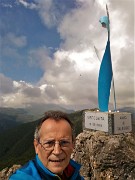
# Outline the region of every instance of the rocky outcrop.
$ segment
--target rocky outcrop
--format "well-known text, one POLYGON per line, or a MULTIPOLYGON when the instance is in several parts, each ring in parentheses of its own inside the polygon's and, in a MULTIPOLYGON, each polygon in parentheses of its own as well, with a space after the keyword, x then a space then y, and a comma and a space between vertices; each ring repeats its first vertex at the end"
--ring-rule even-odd
POLYGON ((19 168, 22 166, 20 165, 13 165, 13 166, 9 168, 7 167, 3 169, 0 173, 0 180, 8 180, 9 176, 13 173, 19 168))
POLYGON ((122 134, 118 135, 107 135, 106 133, 99 131, 93 132, 88 131, 84 131, 84 132, 78 135, 76 139, 76 145, 74 153, 72 154, 72 158, 76 160, 78 162, 82 164, 81 173, 85 178, 87 180, 135 180, 135 134, 129 133, 122 134))
MULTIPOLYGON (((84 176, 85 180, 135 180, 135 134, 131 133, 127 133, 118 135, 107 135, 106 133, 99 131, 84 131, 78 135, 76 139, 76 144, 75 149, 72 155, 72 158, 81 164, 82 164, 81 173, 84 176)), ((12 167, 3 169, 0 173, 0 179, 3 180, 7 180, 9 175, 13 173, 14 171, 20 167, 20 165, 15 165, 12 167)))

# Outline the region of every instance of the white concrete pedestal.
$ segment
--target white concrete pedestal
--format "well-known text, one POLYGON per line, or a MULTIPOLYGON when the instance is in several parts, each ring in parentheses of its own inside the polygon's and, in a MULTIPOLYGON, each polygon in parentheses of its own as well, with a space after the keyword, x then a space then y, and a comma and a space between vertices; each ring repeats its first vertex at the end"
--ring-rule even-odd
POLYGON ((118 134, 127 132, 131 132, 132 130, 132 126, 131 113, 125 112, 101 112, 86 110, 83 115, 83 129, 92 130, 97 130, 107 132, 109 134, 118 134))

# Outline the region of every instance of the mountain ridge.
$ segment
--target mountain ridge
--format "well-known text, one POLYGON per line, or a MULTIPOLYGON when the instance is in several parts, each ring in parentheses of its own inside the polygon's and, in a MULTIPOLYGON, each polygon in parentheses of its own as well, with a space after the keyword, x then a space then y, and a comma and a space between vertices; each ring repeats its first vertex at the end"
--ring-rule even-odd
POLYGON ((31 122, 36 120, 42 117, 45 112, 51 109, 52 110, 60 110, 64 112, 69 113, 74 112, 73 110, 69 110, 62 107, 51 104, 47 104, 46 106, 41 104, 40 106, 34 105, 30 107, 26 108, 20 108, 4 107, 0 107, 0 132, 15 127, 20 124, 31 122))
MULTIPOLYGON (((23 164, 34 157, 35 155, 33 144, 34 134, 34 132, 36 125, 40 120, 39 118, 38 120, 26 123, 21 124, 13 128, 9 129, 6 130, 0 133, 0 144, 2 144, 2 146, 0 149, 0 169, 1 169, 7 166, 12 166, 12 165, 17 163, 19 164, 23 164)), ((76 135, 82 132, 82 115, 83 111, 78 111, 80 112, 76 112, 68 114, 69 118, 71 119, 74 124, 75 129, 75 133, 76 135)))

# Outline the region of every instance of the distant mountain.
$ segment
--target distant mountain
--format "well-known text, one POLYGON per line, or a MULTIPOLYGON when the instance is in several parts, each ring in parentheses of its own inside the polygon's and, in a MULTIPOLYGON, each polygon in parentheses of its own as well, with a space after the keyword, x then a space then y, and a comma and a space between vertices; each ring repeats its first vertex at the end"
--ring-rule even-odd
POLYGON ((133 107, 125 107, 118 109, 123 112, 128 112, 135 113, 135 108, 133 107))
POLYGON ((27 108, 6 108, 0 107, 0 132, 5 131, 7 129, 13 128, 14 127, 20 124, 25 123, 31 122, 36 120, 42 117, 44 113, 45 112, 49 110, 61 110, 61 111, 69 113, 73 112, 73 110, 68 110, 59 106, 51 104, 43 105, 44 104, 36 105, 36 104, 32 106, 27 108))
POLYGON ((117 109, 121 112, 130 112, 132 115, 133 122, 135 125, 135 108, 131 107, 124 107, 119 109, 117 109))
POLYGON ((10 128, 12 128, 20 124, 22 123, 20 123, 15 121, 15 117, 13 116, 8 115, 6 114, 0 113, 0 132, 2 132, 10 128))
MULTIPOLYGON (((0 170, 7 166, 9 167, 13 165, 14 164, 23 164, 34 157, 35 155, 33 144, 33 140, 34 130, 36 125, 39 120, 37 120, 32 122, 26 123, 24 123, 13 128, 3 132, 4 133, 0 133, 0 170)), ((83 111, 79 111, 72 113, 68 114, 69 118, 71 119, 74 124, 75 128, 75 132, 77 136, 81 131, 82 133, 82 115, 83 111)))
POLYGON ((33 121, 33 115, 28 114, 28 113, 25 109, 19 108, 16 109, 12 108, 0 108, 0 132, 4 131, 4 130, 12 128, 20 124, 28 122, 33 121))
POLYGON ((28 112, 27 109, 19 108, 6 108, 0 107, 0 116, 1 114, 0 119, 0 121, 3 119, 4 115, 10 117, 10 119, 11 119, 16 122, 24 122, 22 123, 27 122, 29 122, 33 120, 33 115, 28 112))
POLYGON ((58 105, 52 104, 45 104, 47 105, 43 104, 37 104, 39 105, 35 104, 32 104, 32 106, 26 108, 27 112, 29 112, 29 113, 34 115, 35 119, 35 120, 42 117, 45 112, 51 110, 59 110, 67 113, 71 113, 75 111, 71 110, 69 110, 58 105))

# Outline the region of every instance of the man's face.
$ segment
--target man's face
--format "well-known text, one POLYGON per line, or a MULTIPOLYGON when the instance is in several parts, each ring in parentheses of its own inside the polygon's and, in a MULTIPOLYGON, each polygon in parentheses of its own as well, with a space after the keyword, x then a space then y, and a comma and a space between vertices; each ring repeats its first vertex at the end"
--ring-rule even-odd
POLYGON ((72 140, 72 130, 70 125, 66 120, 62 119, 61 119, 57 121, 52 119, 48 119, 43 122, 43 123, 40 130, 40 143, 38 143, 36 139, 34 142, 35 150, 38 155, 39 158, 42 162, 44 166, 52 172, 56 174, 61 174, 65 168, 66 168, 69 163, 70 157, 74 147, 74 144, 72 140), (54 149, 48 150, 45 143, 49 143, 51 142, 55 142, 54 149), (68 145, 67 147, 63 147, 59 145, 60 140, 61 141, 65 141, 70 143, 68 145))

